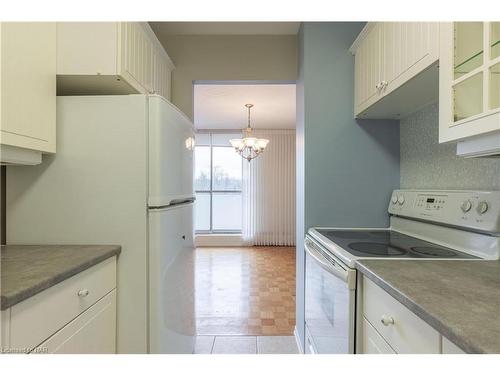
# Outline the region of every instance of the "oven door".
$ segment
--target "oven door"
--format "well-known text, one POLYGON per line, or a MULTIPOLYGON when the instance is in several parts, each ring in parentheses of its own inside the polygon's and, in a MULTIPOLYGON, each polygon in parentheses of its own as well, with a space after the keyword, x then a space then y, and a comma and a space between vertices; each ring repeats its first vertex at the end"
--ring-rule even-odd
POLYGON ((306 352, 317 354, 347 354, 354 353, 355 301, 356 271, 347 267, 311 239, 306 237, 305 242, 306 257, 305 296, 306 352))

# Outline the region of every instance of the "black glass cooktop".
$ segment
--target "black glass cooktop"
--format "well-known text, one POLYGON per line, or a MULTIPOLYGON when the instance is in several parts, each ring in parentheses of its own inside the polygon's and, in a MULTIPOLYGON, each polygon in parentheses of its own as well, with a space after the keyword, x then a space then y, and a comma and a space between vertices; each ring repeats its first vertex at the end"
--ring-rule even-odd
POLYGON ((389 230, 363 230, 317 229, 318 232, 345 250, 357 257, 383 257, 406 258, 425 258, 448 259, 471 259, 478 258, 459 251, 448 248, 397 232, 389 230))

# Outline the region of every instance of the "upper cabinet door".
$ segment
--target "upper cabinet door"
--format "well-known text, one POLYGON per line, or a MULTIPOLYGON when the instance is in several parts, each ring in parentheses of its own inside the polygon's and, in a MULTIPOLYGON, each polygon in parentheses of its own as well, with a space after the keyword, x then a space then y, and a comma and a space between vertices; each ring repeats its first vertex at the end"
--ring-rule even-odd
POLYGON ((121 24, 120 30, 121 34, 121 57, 119 67, 119 74, 126 77, 134 87, 139 86, 143 88, 141 92, 161 95, 170 101, 170 75, 171 71, 174 67, 170 59, 156 38, 149 26, 142 23, 126 22, 121 24))
POLYGON ((500 22, 456 22, 452 23, 443 23, 441 27, 440 53, 441 57, 440 68, 440 123, 439 142, 446 142, 459 140, 500 130, 500 22))
POLYGON ((379 23, 373 25, 369 28, 363 41, 359 46, 356 52, 355 63, 355 113, 358 113, 373 104, 379 97, 381 86, 383 62, 381 61, 382 57, 382 35, 379 23))
POLYGON ((383 54, 384 65, 383 69, 384 81, 384 95, 399 87, 438 59, 439 47, 439 24, 435 22, 388 22, 386 23, 381 23, 383 38, 383 54))
POLYGON ((489 57, 489 70, 488 74, 489 76, 489 97, 488 110, 496 110, 500 109, 500 37, 500 22, 490 22, 490 29, 489 42, 491 47, 489 57))
POLYGON ((0 109, 1 119, 0 144, 37 151, 52 153, 56 152, 56 24, 48 22, 6 22, 0 24, 0 33, 1 37, 0 48, 1 69, 0 86, 0 109))
POLYGON ((159 49, 153 49, 153 87, 154 93, 158 94, 169 100, 171 99, 171 72, 173 68, 173 64, 171 64, 170 60, 165 58, 162 53, 159 49))
POLYGON ((438 60, 439 44, 439 24, 430 22, 381 22, 367 24, 350 49, 355 55, 355 116, 362 118, 396 118, 416 110, 420 107, 437 99, 437 84, 433 86, 428 83, 437 80, 437 68, 434 69, 434 74, 419 74, 427 70, 438 60), (400 91, 394 96, 388 95, 404 86, 405 90, 400 91), (412 80, 418 75, 420 80, 412 80))
POLYGON ((121 54, 118 66, 118 74, 127 78, 130 84, 138 89, 139 92, 148 93, 153 93, 153 74, 152 47, 148 36, 140 23, 132 22, 124 22, 120 24, 121 54))

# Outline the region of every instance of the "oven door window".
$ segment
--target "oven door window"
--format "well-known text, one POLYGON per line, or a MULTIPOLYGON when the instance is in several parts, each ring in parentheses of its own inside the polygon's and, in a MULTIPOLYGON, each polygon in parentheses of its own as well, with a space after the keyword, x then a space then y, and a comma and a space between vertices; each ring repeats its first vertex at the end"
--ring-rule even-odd
POLYGON ((305 303, 305 315, 306 327, 315 352, 319 354, 339 354, 352 353, 353 349, 354 331, 353 327, 354 313, 354 290, 349 290, 346 283, 321 267, 317 261, 308 254, 306 254, 306 280, 305 303))

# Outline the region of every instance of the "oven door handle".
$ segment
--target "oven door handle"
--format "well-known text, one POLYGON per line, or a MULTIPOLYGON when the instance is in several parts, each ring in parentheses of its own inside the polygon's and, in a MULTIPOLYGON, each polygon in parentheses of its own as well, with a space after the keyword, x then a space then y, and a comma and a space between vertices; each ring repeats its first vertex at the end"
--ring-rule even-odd
POLYGON ((342 267, 336 262, 333 264, 327 261, 325 257, 315 247, 316 245, 309 240, 307 238, 304 243, 306 252, 326 271, 332 274, 346 283, 349 289, 355 289, 356 279, 356 271, 351 269, 346 269, 342 267))

